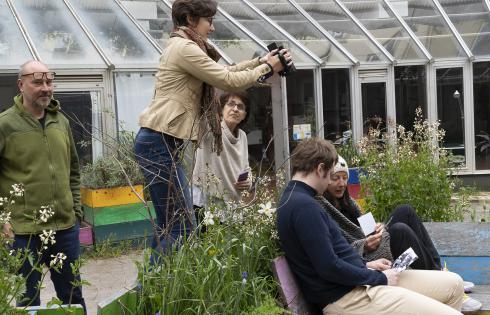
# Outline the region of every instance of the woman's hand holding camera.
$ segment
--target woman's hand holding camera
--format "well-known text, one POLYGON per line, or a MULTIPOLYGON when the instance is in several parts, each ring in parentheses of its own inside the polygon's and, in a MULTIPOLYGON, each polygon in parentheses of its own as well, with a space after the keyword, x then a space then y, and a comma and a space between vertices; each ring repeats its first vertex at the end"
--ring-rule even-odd
MULTIPOLYGON (((278 73, 284 69, 284 67, 279 58, 278 54, 278 49, 275 49, 259 59, 259 60, 261 64, 265 63, 269 63, 272 66, 274 73, 278 73)), ((284 57, 287 62, 288 66, 292 64, 293 63, 292 58, 292 57, 287 49, 283 49, 279 51, 284 57)))

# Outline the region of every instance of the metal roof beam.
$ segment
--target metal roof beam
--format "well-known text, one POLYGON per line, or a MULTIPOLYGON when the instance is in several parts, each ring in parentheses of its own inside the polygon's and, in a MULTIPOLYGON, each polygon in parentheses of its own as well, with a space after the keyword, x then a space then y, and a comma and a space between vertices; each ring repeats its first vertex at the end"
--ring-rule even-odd
POLYGON ((66 5, 70 12, 73 16, 82 29, 101 57, 109 69, 113 70, 115 67, 114 65, 106 55, 101 47, 93 35, 81 20, 72 6, 69 2, 69 0, 63 0, 64 4, 66 5))
POLYGON ((471 51, 462 38, 458 31, 454 25, 451 21, 441 5, 438 0, 432 0, 433 4, 434 4, 438 11, 442 16, 452 33, 456 38, 458 42, 465 52, 467 56, 470 60, 474 60, 476 58, 475 57, 471 51))
POLYGON ((387 0, 383 0, 384 3, 389 9, 396 18, 401 24, 402 26, 416 44, 417 46, 422 52, 428 60, 431 64, 434 60, 433 56, 430 53, 427 49, 422 43, 417 36, 412 30, 401 16, 394 8, 391 3, 387 0))
POLYGON ((488 11, 490 12, 490 0, 484 0, 485 5, 488 11))
POLYGON ((385 56, 392 64, 396 64, 396 60, 395 59, 384 47, 372 34, 368 29, 364 27, 364 26, 346 6, 339 0, 334 0, 335 2, 361 30, 368 38, 385 56))
POLYGON ((13 4, 10 0, 6 0, 6 2, 18 26, 27 45, 30 52, 34 59, 38 61, 42 61, 42 60, 34 44, 27 31, 24 27, 24 25, 13 4))
POLYGON ((341 44, 327 31, 309 14, 294 0, 288 0, 310 23, 321 33, 339 50, 350 60, 353 64, 358 65, 360 64, 359 60, 354 56, 341 44))
POLYGON ((240 0, 244 3, 273 27, 302 50, 305 53, 311 58, 319 65, 323 65, 323 62, 317 55, 312 52, 294 37, 271 19, 248 0, 240 0))

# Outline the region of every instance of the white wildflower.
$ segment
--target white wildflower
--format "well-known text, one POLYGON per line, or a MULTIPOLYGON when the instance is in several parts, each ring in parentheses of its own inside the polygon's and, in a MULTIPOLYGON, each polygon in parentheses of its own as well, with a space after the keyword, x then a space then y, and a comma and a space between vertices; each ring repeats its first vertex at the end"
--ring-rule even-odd
POLYGON ((10 191, 11 196, 12 194, 16 196, 17 197, 21 197, 23 195, 24 191, 24 186, 21 184, 14 184, 12 185, 13 191, 10 191))
POLYGON ((52 259, 53 258, 50 262, 50 267, 54 266, 58 266, 61 268, 62 268, 64 260, 66 260, 67 256, 65 254, 61 253, 57 253, 56 255, 51 255, 52 259))
POLYGON ((212 225, 214 225, 214 215, 209 211, 205 211, 204 215, 203 224, 207 226, 212 225))
POLYGON ((53 216, 54 215, 54 211, 52 210, 51 206, 42 206, 40 210, 39 211, 40 217, 40 221, 45 222, 47 222, 49 218, 53 216))
POLYGON ((54 244, 56 243, 55 236, 56 232, 52 230, 47 231, 43 229, 42 234, 39 235, 41 241, 44 245, 48 245, 49 243, 54 244))
POLYGON ((257 211, 261 214, 265 214, 265 215, 270 218, 276 212, 276 208, 272 208, 272 205, 270 201, 265 204, 260 204, 260 209, 257 211))
POLYGON ((0 215, 0 224, 5 224, 10 222, 11 218, 11 212, 2 212, 0 215))

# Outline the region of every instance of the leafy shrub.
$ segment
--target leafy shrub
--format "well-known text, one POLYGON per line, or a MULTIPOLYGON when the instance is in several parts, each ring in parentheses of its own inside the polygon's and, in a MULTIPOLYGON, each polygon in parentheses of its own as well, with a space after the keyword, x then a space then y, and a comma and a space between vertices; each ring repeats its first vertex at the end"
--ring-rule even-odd
POLYGON ((133 148, 134 144, 134 139, 131 133, 123 133, 120 137, 119 142, 116 147, 113 155, 99 158, 95 162, 87 164, 81 167, 81 186, 93 189, 127 186, 129 182, 134 185, 143 184, 145 180, 135 159, 133 148))
POLYGON ((398 126, 396 134, 382 133, 378 130, 371 129, 368 136, 359 142, 359 149, 365 160, 364 166, 367 172, 366 176, 361 176, 362 192, 366 200, 366 211, 371 211, 380 220, 386 219, 394 208, 400 204, 412 204, 423 221, 448 221, 461 220, 463 216, 463 211, 466 207, 467 197, 459 198, 455 204, 451 204, 451 199, 458 181, 452 174, 450 154, 440 146, 444 135, 444 130, 439 129, 439 123, 431 123, 421 118, 421 110, 417 109, 413 131, 406 131, 402 126, 398 126))
POLYGON ((139 280, 141 284, 141 292, 137 314, 220 314, 281 314, 285 311, 274 303, 277 287, 270 268, 271 260, 278 255, 277 236, 275 228, 275 210, 272 206, 272 201, 276 199, 275 190, 270 189, 271 181, 261 179, 254 195, 247 196, 238 204, 227 204, 228 210, 233 214, 226 216, 227 221, 219 225, 219 217, 213 213, 220 210, 212 205, 206 209, 204 221, 207 226, 205 232, 192 235, 177 249, 164 256, 161 268, 150 267, 147 258, 139 267, 139 280))

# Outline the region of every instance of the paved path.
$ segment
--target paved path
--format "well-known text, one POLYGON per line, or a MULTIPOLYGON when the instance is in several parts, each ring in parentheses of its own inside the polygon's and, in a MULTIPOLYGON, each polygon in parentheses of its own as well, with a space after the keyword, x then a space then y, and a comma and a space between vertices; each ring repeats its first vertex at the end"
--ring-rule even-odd
MULTIPOLYGON (((97 315, 97 304, 101 301, 118 291, 126 287, 130 287, 135 281, 137 277, 137 270, 135 262, 142 259, 143 252, 139 251, 134 253, 116 258, 92 260, 87 260, 81 271, 83 280, 87 280, 92 285, 83 287, 83 294, 87 305, 88 315, 97 315)), ((49 279, 49 274, 44 283, 45 287, 41 292, 42 306, 54 296, 56 296, 52 283, 49 279)))

